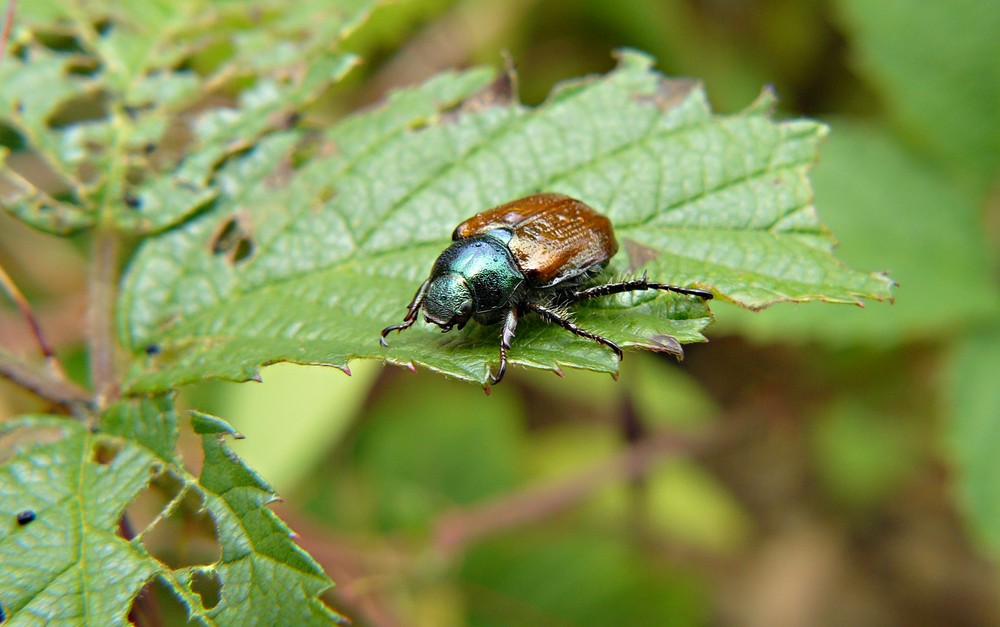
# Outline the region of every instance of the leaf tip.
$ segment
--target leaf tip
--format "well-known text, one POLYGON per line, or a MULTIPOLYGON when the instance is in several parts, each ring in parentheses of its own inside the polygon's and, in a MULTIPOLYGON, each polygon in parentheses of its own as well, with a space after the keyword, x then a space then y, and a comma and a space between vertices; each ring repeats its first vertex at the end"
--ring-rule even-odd
POLYGON ((775 86, 768 84, 762 88, 761 92, 753 102, 744 109, 743 113, 746 115, 761 115, 768 116, 773 114, 779 100, 775 86))
POLYGON ((228 435, 236 439, 243 439, 246 437, 234 429, 228 422, 221 418, 195 410, 190 410, 191 419, 193 428, 196 434, 201 435, 228 435))
POLYGON ((648 71, 654 64, 654 58, 649 54, 630 47, 623 47, 615 50, 612 55, 617 62, 619 70, 631 69, 634 70, 648 71))

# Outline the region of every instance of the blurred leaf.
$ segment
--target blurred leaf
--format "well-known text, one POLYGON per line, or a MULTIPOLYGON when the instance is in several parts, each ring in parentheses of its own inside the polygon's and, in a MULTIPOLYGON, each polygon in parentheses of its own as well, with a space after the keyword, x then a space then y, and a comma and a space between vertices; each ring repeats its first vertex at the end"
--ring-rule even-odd
POLYGON ((981 189, 995 177, 1000 169, 1000 36, 1000 4, 993 0, 961 0, 915 4, 907 0, 839 0, 838 4, 857 52, 859 65, 871 77, 876 88, 882 91, 891 112, 906 128, 909 134, 955 168, 953 173, 970 179, 981 189))
POLYGON ((423 529, 432 515, 449 508, 471 504, 514 487, 521 478, 519 447, 521 440, 518 409, 511 398, 500 394, 488 399, 480 390, 423 375, 398 381, 398 392, 376 404, 358 431, 351 458, 360 475, 346 475, 345 492, 366 490, 371 499, 367 505, 374 513, 376 519, 367 521, 366 528, 376 527, 384 530, 423 529))
POLYGON ((262 369, 262 385, 246 385, 215 381, 207 383, 207 388, 195 390, 196 406, 213 413, 236 417, 231 423, 247 438, 235 444, 234 449, 246 463, 268 479, 280 494, 287 496, 315 472, 317 463, 338 443, 355 418, 381 368, 372 361, 354 365, 352 377, 330 368, 310 368, 281 364, 262 369))
POLYGON ((969 335, 959 346, 949 377, 950 396, 953 418, 949 428, 949 438, 958 472, 957 488, 974 530, 993 550, 995 554, 1000 554, 1000 458, 996 453, 996 444, 1000 439, 1000 387, 997 383, 996 368, 1000 361, 1000 328, 994 327, 969 335))
POLYGON ((623 367, 634 368, 634 373, 628 376, 632 403, 645 424, 676 429, 701 427, 718 413, 718 408, 705 389, 701 388, 682 367, 657 358, 629 359, 629 363, 623 367))
POLYGON ((920 453, 916 431, 917 423, 908 416, 894 416, 880 415, 856 401, 842 401, 825 412, 815 421, 812 437, 812 446, 819 476, 833 497, 842 503, 852 507, 865 508, 877 505, 898 491, 902 483, 918 465, 920 453))
MULTIPOLYGON (((419 364, 465 380, 485 382, 497 351, 496 329, 475 328, 442 336, 421 328, 392 338, 392 348, 381 350, 376 339, 381 328, 396 321, 456 224, 476 211, 540 190, 561 191, 581 198, 611 216, 624 247, 660 281, 713 286, 723 297, 756 309, 781 300, 822 300, 846 302, 890 296, 887 278, 848 270, 828 253, 833 241, 813 211, 806 174, 825 128, 808 120, 777 123, 768 119, 768 98, 738 116, 712 117, 701 90, 689 83, 665 81, 651 70, 648 57, 625 52, 619 69, 608 75, 563 86, 539 109, 472 100, 456 112, 446 111, 485 86, 490 76, 483 71, 441 76, 419 88, 396 94, 386 105, 343 122, 331 130, 317 158, 290 172, 294 136, 275 136, 218 174, 223 195, 214 208, 185 227, 146 242, 133 262, 121 304, 120 332, 134 350, 155 342, 165 350, 143 370, 133 371, 132 390, 153 390, 212 376, 240 379, 251 378, 259 364, 283 360, 341 365, 356 357, 382 358, 397 364, 419 364), (219 239, 237 232, 243 254, 219 239), (277 169, 285 178, 268 177, 277 169)), ((644 293, 587 304, 576 309, 580 325, 625 345, 664 350, 671 336, 681 343, 699 341, 710 312, 698 299, 644 293)), ((566 366, 614 373, 618 362, 606 348, 529 317, 519 328, 512 362, 553 370, 566 366)), ((612 270, 627 270, 621 259, 612 270)))
POLYGON ((376 0, 303 1, 288 7, 262 1, 249 6, 214 5, 198 0, 168 3, 130 1, 105 6, 93 3, 86 14, 69 4, 62 7, 70 17, 62 27, 32 22, 21 39, 21 53, 0 66, 0 81, 6 86, 0 99, 0 119, 22 134, 29 150, 35 152, 61 179, 69 191, 56 202, 18 173, 0 169, 0 176, 13 184, 10 212, 38 228, 65 235, 90 226, 97 220, 111 221, 120 229, 144 234, 173 226, 203 208, 217 195, 212 176, 220 163, 266 134, 284 126, 356 63, 354 55, 330 52, 370 11, 376 0), (203 76, 190 69, 201 52, 214 46, 233 46, 211 76, 203 76), (61 35, 73 37, 73 46, 57 51, 45 46, 46 34, 56 28, 61 35), (221 88, 244 88, 231 106, 221 88), (246 19, 258 20, 258 30, 247 31, 246 19), (253 79, 240 84, 235 79, 246 76, 253 79), (98 32, 93 24, 106 19, 98 32))
MULTIPOLYGON (((331 583, 316 563, 290 540, 291 532, 266 506, 274 498, 271 489, 224 446, 220 437, 234 433, 220 420, 202 415, 194 417, 196 431, 203 435, 205 461, 200 477, 191 476, 176 457, 176 416, 165 400, 145 399, 119 403, 108 412, 105 433, 95 433, 83 424, 62 417, 33 416, 0 425, 0 436, 21 446, 0 468, 0 562, 0 587, 6 612, 11 621, 74 622, 82 619, 91 624, 124 624, 134 597, 148 580, 157 577, 187 609, 192 622, 208 625, 275 624, 327 624, 340 619, 317 598, 331 583), (178 498, 188 491, 197 495, 214 520, 223 557, 216 563, 172 569, 149 554, 143 544, 144 528, 129 542, 119 535, 119 521, 127 505, 161 472, 177 478, 183 486, 178 498), (220 583, 218 603, 207 609, 191 582, 204 574, 220 583), (38 519, 22 527, 15 522, 16 512, 34 510, 38 519)), ((166 513, 180 502, 173 500, 166 513)))
MULTIPOLYGON (((651 522, 665 537, 672 538, 693 546, 719 552, 727 551, 733 552, 746 542, 752 528, 750 517, 737 500, 706 468, 689 460, 679 459, 670 462, 649 477, 647 482, 649 517, 651 522)), ((626 498, 640 498, 644 495, 629 494, 627 486, 619 490, 619 496, 626 498)))
POLYGON ((661 627, 705 624, 708 618, 697 582, 670 571, 653 561, 651 551, 644 552, 613 534, 584 534, 563 529, 546 533, 521 532, 516 535, 495 539, 473 549, 465 559, 460 576, 465 583, 470 611, 467 624, 479 627, 507 627, 535 625, 556 625, 636 627, 657 626, 661 627))
POLYGON ((950 335, 959 327, 996 316, 1000 309, 1000 295, 990 269, 978 200, 940 174, 934 167, 913 157, 880 126, 848 120, 834 121, 832 134, 824 148, 822 160, 812 175, 819 205, 832 230, 843 239, 837 253, 850 265, 886 269, 900 284, 892 307, 844 308, 779 306, 758 317, 728 308, 720 311, 718 323, 722 329, 739 329, 770 340, 795 338, 838 343, 866 343, 889 344, 950 335))

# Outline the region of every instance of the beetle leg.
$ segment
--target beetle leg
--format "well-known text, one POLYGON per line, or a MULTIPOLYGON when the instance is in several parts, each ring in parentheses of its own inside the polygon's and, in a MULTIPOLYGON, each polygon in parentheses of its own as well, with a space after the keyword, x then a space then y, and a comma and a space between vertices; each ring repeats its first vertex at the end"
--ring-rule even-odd
POLYGON ((426 294, 431 279, 427 279, 420 286, 408 306, 408 311, 402 324, 394 325, 389 326, 382 330, 380 337, 380 344, 383 346, 388 346, 386 339, 387 335, 392 331, 396 331, 400 332, 407 329, 413 325, 417 319, 420 307, 426 294))
POLYGON ((699 297, 706 300, 712 299, 713 295, 710 291, 688 288, 648 281, 645 272, 640 279, 619 282, 596 286, 570 293, 568 297, 570 303, 581 300, 632 291, 647 290, 654 289, 679 293, 699 297))
POLYGON ((504 319, 501 335, 500 350, 500 364, 496 375, 490 374, 490 382, 495 385, 499 383, 503 378, 505 374, 507 362, 507 351, 510 347, 518 321, 516 308, 511 308, 507 313, 504 319))
POLYGON ((593 340, 610 348, 618 356, 619 361, 623 359, 623 353, 620 347, 612 341, 604 337, 582 329, 559 312, 543 305, 529 302, 527 308, 537 313, 550 322, 553 322, 561 326, 565 329, 579 336, 593 340))

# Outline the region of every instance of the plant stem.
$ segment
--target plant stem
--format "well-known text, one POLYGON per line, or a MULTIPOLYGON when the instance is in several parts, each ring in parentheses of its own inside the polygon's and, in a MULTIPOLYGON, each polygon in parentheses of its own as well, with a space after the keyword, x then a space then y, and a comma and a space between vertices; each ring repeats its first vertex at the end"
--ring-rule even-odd
POLYGON ((100 226, 95 230, 92 243, 93 250, 88 284, 87 333, 89 348, 90 371, 96 409, 100 410, 118 396, 115 361, 117 348, 114 317, 114 307, 117 294, 118 262, 120 244, 119 235, 107 226, 100 226))
POLYGON ((90 401, 90 393, 65 379, 55 380, 48 373, 36 370, 5 352, 0 352, 0 375, 43 398, 68 409, 73 409, 90 401))
POLYGON ((0 267, 0 286, 8 295, 28 324, 37 343, 46 360, 46 365, 58 376, 63 379, 67 379, 66 374, 54 351, 45 338, 38 320, 26 298, 1 265, 0 267))
POLYGON ((8 0, 5 16, 2 29, 0 33, 0 63, 2 63, 6 50, 6 46, 8 42, 12 28, 17 6, 17 0, 8 0))

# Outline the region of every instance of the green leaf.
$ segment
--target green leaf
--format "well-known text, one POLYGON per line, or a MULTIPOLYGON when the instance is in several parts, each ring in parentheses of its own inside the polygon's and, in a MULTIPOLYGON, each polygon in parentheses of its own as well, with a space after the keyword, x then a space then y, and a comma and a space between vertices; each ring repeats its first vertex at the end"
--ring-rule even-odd
POLYGON ((996 554, 1000 554, 1000 459, 996 454, 995 444, 1000 436, 1000 388, 996 380, 996 366, 1000 361, 1000 328, 994 325, 969 336, 959 347, 949 376, 950 396, 953 417, 949 427, 949 439, 957 468, 957 486, 961 501, 965 508, 974 531, 996 554))
POLYGON ((0 588, 9 621, 40 624, 76 621, 82 624, 124 624, 132 599, 158 568, 140 547, 117 536, 118 521, 127 504, 144 488, 157 461, 153 455, 135 446, 123 446, 109 464, 95 462, 96 448, 112 442, 65 418, 39 416, 5 423, 0 429, 0 438, 16 438, 26 429, 51 431, 58 437, 22 450, 0 467, 0 588), (35 512, 37 520, 21 527, 15 521, 16 513, 26 510, 35 512))
MULTIPOLYGON (((613 264, 612 272, 634 271, 641 266, 659 281, 710 286, 723 298, 754 309, 784 300, 853 301, 889 297, 889 279, 849 270, 830 255, 833 240, 814 214, 806 173, 826 128, 810 121, 774 122, 767 97, 740 115, 713 117, 700 87, 664 79, 651 70, 649 58, 628 51, 615 72, 562 87, 536 109, 500 102, 489 94, 471 98, 489 79, 483 72, 442 76, 419 88, 400 93, 382 107, 347 120, 330 131, 316 158, 290 173, 295 136, 272 137, 218 173, 222 195, 213 209, 183 227, 146 242, 132 263, 121 302, 120 331, 127 345, 136 350, 153 343, 164 350, 131 373, 132 390, 154 390, 211 376, 252 378, 259 364, 283 360, 344 366, 351 358, 366 357, 422 366, 470 381, 485 382, 497 354, 497 329, 475 328, 444 335, 419 326, 393 339, 389 350, 378 347, 379 329, 402 318, 405 306, 458 222, 479 210, 543 189, 577 196, 611 217, 625 251, 613 264), (277 169, 285 173, 282 181, 267 176, 277 169)), ((711 314, 699 299, 646 293, 588 303, 575 311, 579 325, 626 345, 677 352, 681 343, 700 341, 711 314)), ((514 363, 553 370, 567 366, 615 373, 618 361, 604 347, 528 317, 520 327, 511 358, 514 363)))
POLYGON ((318 565, 292 542, 290 530, 266 507, 274 498, 273 490, 228 450, 221 438, 234 433, 221 419, 197 414, 193 421, 202 438, 205 459, 200 478, 190 474, 176 457, 177 421, 170 403, 164 399, 138 399, 113 406, 104 417, 105 432, 94 432, 82 424, 52 416, 35 416, 9 422, 0 427, 0 437, 22 445, 0 468, 0 586, 8 619, 47 622, 74 621, 89 624, 124 624, 133 599, 147 582, 157 577, 187 609, 192 622, 207 625, 278 624, 327 624, 342 620, 317 598, 331 583, 318 565), (162 513, 168 515, 188 492, 195 494, 214 521, 222 555, 218 562, 172 569, 147 552, 142 539, 161 520, 159 516, 129 542, 117 534, 124 508, 158 475, 174 477, 183 487, 162 513), (220 583, 218 603, 207 609, 191 584, 196 577, 208 574, 220 583), (15 521, 15 513, 29 509, 36 513, 36 521, 20 527, 15 521))
POLYGON ((990 182, 1000 170, 1000 37, 1000 4, 992 0, 959 0, 915 5, 907 0, 888 0, 877 2, 865 0, 840 0, 839 5, 857 54, 858 63, 884 97, 890 111, 912 137, 955 169, 954 174, 971 180, 981 188, 990 182))

